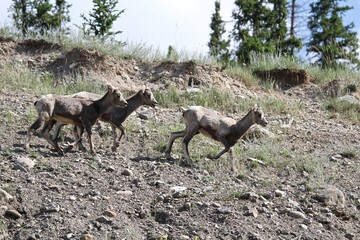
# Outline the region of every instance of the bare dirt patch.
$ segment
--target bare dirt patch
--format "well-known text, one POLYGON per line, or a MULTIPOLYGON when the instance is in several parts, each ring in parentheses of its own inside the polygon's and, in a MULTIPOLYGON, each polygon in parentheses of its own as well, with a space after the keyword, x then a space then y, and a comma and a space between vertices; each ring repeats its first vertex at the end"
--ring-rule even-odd
POLYGON ((275 84, 279 87, 283 89, 287 89, 295 86, 302 85, 306 85, 310 84, 309 76, 305 70, 293 69, 274 69, 270 70, 260 71, 255 71, 254 74, 261 78, 264 81, 273 80, 275 84))

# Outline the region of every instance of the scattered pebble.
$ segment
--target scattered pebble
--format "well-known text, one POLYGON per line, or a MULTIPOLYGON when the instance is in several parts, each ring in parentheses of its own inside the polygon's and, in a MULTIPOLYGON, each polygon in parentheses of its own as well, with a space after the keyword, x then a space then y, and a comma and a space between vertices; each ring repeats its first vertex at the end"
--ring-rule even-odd
POLYGON ((280 190, 275 190, 275 196, 278 197, 284 197, 285 196, 285 192, 280 190))
POLYGON ((125 169, 122 173, 122 175, 128 176, 132 176, 133 175, 133 171, 129 169, 125 169))
POLYGON ((232 211, 230 209, 226 208, 217 208, 217 210, 219 213, 226 214, 230 214, 232 211))
POLYGON ((305 217, 306 216, 302 213, 298 211, 290 211, 289 213, 288 211, 288 216, 295 218, 300 218, 304 219, 305 217))
POLYGON ((113 211, 109 210, 105 210, 104 213, 106 216, 112 217, 116 217, 117 215, 117 213, 113 211))

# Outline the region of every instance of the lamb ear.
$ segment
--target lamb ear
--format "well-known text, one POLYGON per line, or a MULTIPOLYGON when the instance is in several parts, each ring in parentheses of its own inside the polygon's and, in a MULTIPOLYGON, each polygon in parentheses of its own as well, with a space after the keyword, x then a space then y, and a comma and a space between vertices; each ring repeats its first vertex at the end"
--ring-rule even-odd
POLYGON ((108 87, 108 91, 113 91, 114 89, 114 87, 110 84, 108 84, 107 89, 108 87))

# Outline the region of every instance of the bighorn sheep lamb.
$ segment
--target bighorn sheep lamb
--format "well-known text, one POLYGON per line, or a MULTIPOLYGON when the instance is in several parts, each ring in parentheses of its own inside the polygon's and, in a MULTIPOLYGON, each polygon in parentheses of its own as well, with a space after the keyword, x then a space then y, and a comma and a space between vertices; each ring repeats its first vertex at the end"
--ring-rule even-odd
MULTIPOLYGON (((103 113, 103 115, 98 119, 101 121, 107 122, 111 124, 113 135, 113 145, 112 150, 115 151, 119 145, 121 140, 125 135, 126 131, 122 124, 126 119, 129 115, 142 105, 146 105, 154 107, 157 103, 157 102, 152 92, 149 88, 145 88, 138 91, 137 93, 126 100, 128 104, 125 108, 122 108, 117 106, 113 106, 103 113), (120 129, 121 134, 117 142, 117 135, 116 128, 120 129)), ((71 97, 83 98, 87 98, 93 100, 99 99, 101 96, 96 94, 85 92, 81 92, 73 95, 71 97)), ((61 127, 65 124, 57 123, 54 135, 54 140, 56 140, 59 134, 61 127)), ((79 147, 83 148, 81 142, 79 142, 79 147)))
MULTIPOLYGON (((62 150, 57 143, 52 140, 49 133, 55 123, 60 122, 66 124, 71 124, 77 126, 79 133, 85 129, 89 137, 90 151, 94 158, 98 158, 94 149, 91 134, 92 134, 91 127, 104 112, 110 107, 114 105, 125 107, 127 106, 127 102, 122 96, 120 91, 109 84, 107 92, 101 99, 95 101, 93 100, 81 98, 73 98, 65 96, 59 96, 51 94, 43 96, 34 104, 38 113, 38 117, 34 123, 29 128, 27 134, 25 146, 26 151, 30 149, 30 142, 32 134, 39 128, 43 126, 41 133, 44 138, 56 149, 59 154, 63 154, 62 150)), ((79 138, 74 143, 73 145, 80 141, 79 138)))
POLYGON ((232 171, 236 171, 233 160, 234 151, 233 147, 235 144, 253 124, 259 124, 266 126, 268 122, 265 118, 263 113, 260 108, 256 107, 252 108, 244 118, 239 121, 226 117, 213 110, 205 108, 201 106, 193 106, 183 112, 183 116, 186 126, 186 128, 182 131, 172 132, 165 153, 166 158, 170 160, 170 154, 173 142, 176 138, 183 137, 182 144, 186 163, 189 165, 193 165, 192 161, 189 155, 188 148, 188 143, 196 134, 201 133, 206 136, 222 143, 225 147, 225 149, 215 155, 209 153, 208 158, 212 159, 216 159, 218 158, 230 150, 230 163, 232 171))

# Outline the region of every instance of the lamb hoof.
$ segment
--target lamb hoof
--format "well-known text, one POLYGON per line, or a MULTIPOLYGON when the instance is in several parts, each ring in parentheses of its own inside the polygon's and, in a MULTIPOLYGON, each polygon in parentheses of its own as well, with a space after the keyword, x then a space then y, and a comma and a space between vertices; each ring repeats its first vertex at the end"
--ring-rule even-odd
POLYGON ((117 147, 116 146, 112 146, 114 147, 111 147, 112 152, 116 152, 117 151, 117 147))
POLYGON ((101 163, 102 162, 101 158, 97 155, 95 155, 94 154, 93 159, 96 163, 101 163))
POLYGON ((207 158, 211 159, 215 159, 215 155, 211 154, 209 154, 208 153, 207 158))

